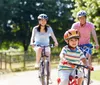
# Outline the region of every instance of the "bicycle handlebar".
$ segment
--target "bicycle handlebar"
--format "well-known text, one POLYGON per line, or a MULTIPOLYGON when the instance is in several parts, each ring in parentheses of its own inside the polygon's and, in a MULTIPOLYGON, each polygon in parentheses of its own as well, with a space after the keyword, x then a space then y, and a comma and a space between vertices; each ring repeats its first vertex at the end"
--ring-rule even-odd
POLYGON ((82 65, 69 62, 65 61, 62 61, 64 62, 60 62, 64 65, 68 64, 72 65, 72 68, 76 68, 74 67, 77 66, 77 68, 82 67, 88 69, 89 69, 92 71, 94 70, 93 66, 91 69, 89 67, 89 66, 82 65))
POLYGON ((55 46, 53 44, 47 45, 48 46, 42 45, 38 45, 34 44, 34 46, 46 47, 50 47, 53 48, 55 46))

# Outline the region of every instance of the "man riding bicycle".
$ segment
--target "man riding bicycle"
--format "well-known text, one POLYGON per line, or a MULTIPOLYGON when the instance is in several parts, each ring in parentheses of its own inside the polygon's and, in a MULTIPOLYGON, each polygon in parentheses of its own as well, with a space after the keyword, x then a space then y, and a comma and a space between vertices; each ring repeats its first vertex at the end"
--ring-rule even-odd
POLYGON ((91 60, 91 55, 92 53, 90 41, 91 33, 96 45, 96 49, 100 48, 99 47, 99 46, 96 33, 95 28, 93 24, 93 23, 86 21, 87 14, 86 13, 84 10, 82 10, 77 13, 77 17, 79 21, 79 22, 74 23, 71 28, 73 29, 77 29, 80 33, 79 45, 81 49, 84 53, 86 57, 87 57, 89 61, 89 65, 92 65, 91 60), (86 48, 87 47, 89 48, 86 48))

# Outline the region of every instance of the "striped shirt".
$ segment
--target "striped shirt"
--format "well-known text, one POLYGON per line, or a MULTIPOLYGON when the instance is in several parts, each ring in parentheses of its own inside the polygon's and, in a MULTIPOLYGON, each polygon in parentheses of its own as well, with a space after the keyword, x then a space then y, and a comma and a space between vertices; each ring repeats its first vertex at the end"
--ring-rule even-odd
MULTIPOLYGON (((60 52, 60 57, 65 57, 65 59, 69 62, 73 63, 80 64, 80 62, 82 58, 86 58, 85 57, 83 53, 79 48, 80 47, 76 47, 76 50, 72 50, 68 48, 68 45, 67 45, 63 47, 61 53, 60 52)), ((60 62, 64 61, 61 59, 59 63, 58 68, 59 70, 63 70, 66 69, 64 70, 68 69, 71 70, 72 69, 71 66, 67 65, 64 65, 60 62)))

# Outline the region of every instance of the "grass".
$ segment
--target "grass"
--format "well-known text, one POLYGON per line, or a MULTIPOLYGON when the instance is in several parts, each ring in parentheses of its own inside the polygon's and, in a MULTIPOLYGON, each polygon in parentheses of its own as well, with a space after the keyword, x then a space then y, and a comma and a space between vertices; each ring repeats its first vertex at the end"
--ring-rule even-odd
POLYGON ((96 70, 98 71, 93 71, 91 74, 91 78, 94 80, 100 81, 100 70, 96 70))

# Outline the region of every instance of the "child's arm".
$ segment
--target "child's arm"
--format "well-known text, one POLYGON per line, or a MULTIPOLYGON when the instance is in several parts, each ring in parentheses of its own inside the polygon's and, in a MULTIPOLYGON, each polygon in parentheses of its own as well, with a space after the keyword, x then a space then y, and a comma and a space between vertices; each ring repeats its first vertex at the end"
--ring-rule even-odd
POLYGON ((81 60, 83 64, 87 66, 87 63, 86 58, 82 58, 81 60))
POLYGON ((86 58, 82 58, 81 60, 85 66, 88 66, 92 71, 93 67, 88 65, 86 58))

